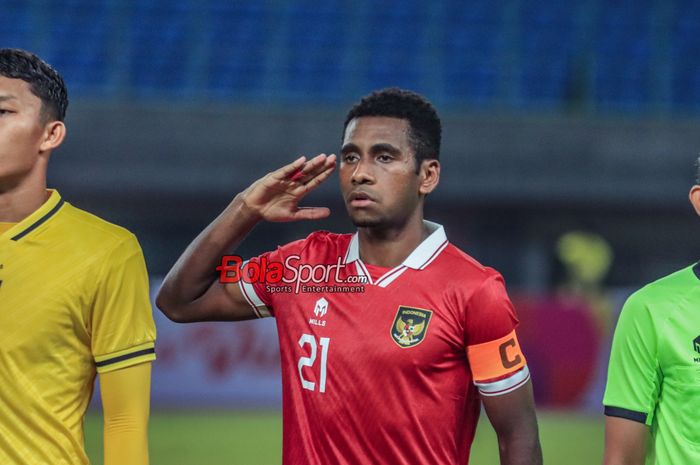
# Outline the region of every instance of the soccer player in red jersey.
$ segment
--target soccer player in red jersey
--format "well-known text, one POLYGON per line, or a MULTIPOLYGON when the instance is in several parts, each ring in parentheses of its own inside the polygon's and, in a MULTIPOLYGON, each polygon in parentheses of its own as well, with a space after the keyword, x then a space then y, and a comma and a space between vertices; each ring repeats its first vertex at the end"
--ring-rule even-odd
POLYGON ((174 321, 237 320, 274 316, 278 327, 283 383, 283 464, 352 465, 467 464, 482 403, 498 437, 501 465, 542 464, 530 376, 514 330, 518 322, 500 275, 450 244, 442 226, 423 219, 424 198, 438 186, 441 124, 434 107, 419 94, 388 88, 368 95, 352 108, 346 119, 339 168, 340 187, 349 214, 358 231, 354 234, 337 234, 321 231, 254 258, 233 275, 255 279, 230 279, 225 266, 220 279, 213 278, 212 271, 222 263, 222 255, 235 248, 259 221, 313 220, 329 216, 328 208, 299 208, 300 199, 330 176, 336 165, 336 156, 322 154, 308 161, 303 157, 265 176, 237 195, 223 213, 194 240, 166 277, 157 299, 158 306, 174 321))

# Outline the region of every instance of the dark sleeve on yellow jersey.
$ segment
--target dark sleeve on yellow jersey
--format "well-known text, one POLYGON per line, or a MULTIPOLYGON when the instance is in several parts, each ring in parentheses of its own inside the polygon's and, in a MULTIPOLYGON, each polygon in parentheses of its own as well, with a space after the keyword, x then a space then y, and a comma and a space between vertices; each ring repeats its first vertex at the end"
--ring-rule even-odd
POLYGON ((156 334, 149 294, 148 276, 142 251, 135 237, 129 234, 110 251, 102 262, 96 284, 97 288, 91 314, 91 340, 92 350, 98 373, 103 373, 155 359, 154 343, 156 334))

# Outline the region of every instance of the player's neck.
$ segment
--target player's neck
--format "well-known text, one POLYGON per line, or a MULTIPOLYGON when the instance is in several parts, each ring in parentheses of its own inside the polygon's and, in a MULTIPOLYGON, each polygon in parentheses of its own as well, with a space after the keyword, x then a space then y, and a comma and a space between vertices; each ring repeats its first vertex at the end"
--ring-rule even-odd
POLYGON ((33 172, 19 181, 7 180, 0 180, 0 222, 19 222, 31 214, 43 205, 50 195, 46 189, 46 178, 45 173, 37 172, 33 172))
POLYGON ((359 250, 362 261, 369 264, 383 267, 392 268, 401 264, 430 233, 429 229, 425 225, 421 214, 412 218, 403 226, 391 228, 359 228, 359 250))

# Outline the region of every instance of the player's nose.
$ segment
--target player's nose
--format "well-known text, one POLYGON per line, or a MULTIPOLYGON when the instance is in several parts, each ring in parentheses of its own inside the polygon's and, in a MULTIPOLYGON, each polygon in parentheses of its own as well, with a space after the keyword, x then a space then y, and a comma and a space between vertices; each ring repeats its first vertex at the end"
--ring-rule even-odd
POLYGON ((353 184, 366 184, 374 182, 374 177, 371 171, 371 164, 363 157, 356 163, 352 175, 351 180, 353 184))

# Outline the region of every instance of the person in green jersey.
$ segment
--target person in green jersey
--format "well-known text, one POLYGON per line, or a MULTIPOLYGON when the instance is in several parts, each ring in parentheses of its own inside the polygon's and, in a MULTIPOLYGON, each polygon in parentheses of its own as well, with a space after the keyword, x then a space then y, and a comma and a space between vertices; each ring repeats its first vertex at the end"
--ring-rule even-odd
MULTIPOLYGON (((603 402, 605 407, 605 442, 604 465, 685 465, 700 464, 700 262, 657 280, 634 293, 624 305, 615 331, 611 352, 607 384, 603 402)), ((690 202, 700 216, 700 158, 698 179, 689 194, 690 202)))

